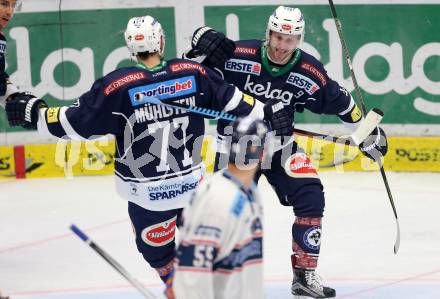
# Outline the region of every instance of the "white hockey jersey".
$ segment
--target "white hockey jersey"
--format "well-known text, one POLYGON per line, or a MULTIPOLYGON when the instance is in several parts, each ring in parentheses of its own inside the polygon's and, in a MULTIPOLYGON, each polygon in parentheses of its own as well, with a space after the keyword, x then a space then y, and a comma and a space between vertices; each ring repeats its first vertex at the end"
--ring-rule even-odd
POLYGON ((264 298, 262 252, 262 239, 263 235, 262 224, 262 206, 255 186, 247 190, 226 170, 218 172, 201 185, 190 202, 190 207, 184 210, 184 225, 180 231, 181 241, 178 250, 176 268, 173 285, 174 294, 177 299, 256 299, 264 298))

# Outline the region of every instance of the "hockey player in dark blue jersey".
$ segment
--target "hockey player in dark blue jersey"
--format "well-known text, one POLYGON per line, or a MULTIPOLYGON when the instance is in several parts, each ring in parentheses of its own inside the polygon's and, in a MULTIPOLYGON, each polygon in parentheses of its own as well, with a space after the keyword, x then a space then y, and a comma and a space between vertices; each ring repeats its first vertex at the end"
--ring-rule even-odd
MULTIPOLYGON (((242 115, 252 115, 257 118, 263 118, 263 105, 225 81, 215 72, 197 63, 181 59, 163 60, 165 37, 160 23, 150 16, 130 18, 125 33, 127 47, 138 63, 135 67, 120 68, 95 81, 89 91, 83 94, 75 105, 62 107, 48 108, 43 100, 29 95, 21 94, 8 100, 6 104, 7 117, 10 125, 37 128, 40 133, 68 139, 89 139, 112 133, 116 140, 115 178, 117 192, 128 201, 128 212, 135 231, 137 248, 144 258, 159 274, 164 282, 173 266, 176 223, 179 219, 183 207, 202 178, 203 172, 200 152, 204 133, 204 117, 182 109, 171 108, 156 102, 174 102, 242 115)), ((270 116, 269 121, 274 129, 290 131, 290 126, 281 126, 290 116, 281 111, 270 116)))
MULTIPOLYGON (((306 109, 318 114, 336 115, 348 126, 355 129, 361 120, 362 114, 347 90, 329 77, 322 64, 311 55, 300 49, 304 36, 305 21, 300 9, 280 6, 269 17, 265 40, 244 40, 233 43, 222 34, 208 27, 201 27, 194 32, 191 49, 185 53, 186 57, 194 59, 218 70, 227 81, 233 83, 243 91, 263 102, 279 99, 285 105, 297 112, 302 112, 306 109)), ((292 206, 296 218, 292 226, 292 246, 293 252, 291 259, 294 276, 291 290, 294 295, 321 298, 335 297, 336 293, 334 289, 323 286, 315 272, 319 256, 321 239, 321 221, 324 209, 324 196, 323 187, 316 171, 309 158, 294 141, 282 150, 275 153, 270 166, 263 170, 256 176, 264 175, 275 190, 281 203, 287 206, 292 206)), ((377 159, 387 151, 386 137, 382 129, 376 128, 359 149, 368 157, 377 159)), ((217 154, 217 165, 223 166, 222 161, 228 161, 217 154)), ((225 123, 219 121, 218 130, 222 135, 225 123)))
POLYGON ((9 81, 9 75, 6 73, 5 68, 6 67, 5 56, 7 47, 6 38, 3 33, 3 31, 7 26, 9 22, 12 18, 14 14, 16 8, 20 6, 21 1, 9 0, 0 1, 0 106, 4 107, 5 105, 6 99, 10 96, 19 92, 18 88, 9 81))
MULTIPOLYGON (((19 6, 21 1, 17 1, 13 0, 7 1, 0 1, 0 106, 4 107, 6 103, 6 99, 13 94, 17 94, 19 91, 16 86, 12 84, 9 80, 9 75, 5 72, 6 65, 6 61, 5 57, 6 53, 6 38, 3 34, 3 31, 6 27, 14 15, 15 9, 19 6)), ((9 299, 9 296, 3 296, 0 289, 0 299, 9 299)))
MULTIPOLYGON (((14 14, 15 10, 20 4, 21 1, 9 0, 0 1, 0 106, 5 107, 6 98, 10 96, 19 92, 18 88, 9 81, 9 76, 5 70, 6 64, 5 57, 7 45, 6 42, 6 38, 3 33, 3 31, 7 26, 9 22, 12 18, 14 14)), ((9 299, 9 296, 3 296, 0 289, 0 299, 9 299)))

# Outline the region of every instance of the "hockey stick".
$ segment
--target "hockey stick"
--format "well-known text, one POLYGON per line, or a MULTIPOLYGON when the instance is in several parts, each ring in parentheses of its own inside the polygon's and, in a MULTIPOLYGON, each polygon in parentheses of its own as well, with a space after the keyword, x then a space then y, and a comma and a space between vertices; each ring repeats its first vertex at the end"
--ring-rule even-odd
MULTIPOLYGON (((342 26, 340 21, 337 16, 335 6, 332 0, 328 0, 331 11, 332 16, 334 20, 338 33, 339 38, 344 52, 345 58, 350 70, 352 80, 354 85, 356 96, 360 103, 363 114, 364 116, 366 113, 366 109, 354 72, 349 52, 342 30, 342 26)), ((382 164, 380 160, 378 162, 380 169, 381 175, 383 179, 388 196, 390 203, 392 207, 395 218, 397 231, 396 238, 394 246, 394 253, 397 254, 400 246, 400 227, 397 213, 391 191, 388 182, 385 171, 382 164)))
POLYGON ((97 253, 108 263, 118 272, 140 292, 145 298, 150 299, 156 299, 156 297, 149 291, 138 281, 130 274, 115 260, 111 256, 95 243, 80 229, 76 225, 72 224, 70 228, 78 237, 86 243, 97 253))
MULTIPOLYGON (((295 128, 294 132, 300 135, 303 135, 323 138, 324 140, 347 145, 358 145, 369 136, 369 135, 380 122, 383 116, 383 112, 375 107, 368 114, 355 131, 349 137, 337 137, 319 133, 311 132, 295 128)), ((144 101, 152 104, 168 106, 167 107, 183 109, 190 112, 214 118, 215 119, 221 119, 233 121, 238 118, 236 116, 225 112, 211 109, 188 105, 182 103, 170 102, 166 102, 156 97, 149 97, 147 98, 143 98, 144 101)))

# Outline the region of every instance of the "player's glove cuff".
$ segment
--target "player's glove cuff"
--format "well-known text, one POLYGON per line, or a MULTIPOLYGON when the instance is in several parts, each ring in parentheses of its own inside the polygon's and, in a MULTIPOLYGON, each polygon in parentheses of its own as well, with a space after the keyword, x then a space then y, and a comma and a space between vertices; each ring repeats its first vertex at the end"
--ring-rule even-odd
POLYGON ((386 135, 382 128, 376 127, 372 132, 359 146, 360 151, 366 156, 371 159, 375 161, 379 161, 381 157, 385 156, 388 150, 388 145, 386 135))

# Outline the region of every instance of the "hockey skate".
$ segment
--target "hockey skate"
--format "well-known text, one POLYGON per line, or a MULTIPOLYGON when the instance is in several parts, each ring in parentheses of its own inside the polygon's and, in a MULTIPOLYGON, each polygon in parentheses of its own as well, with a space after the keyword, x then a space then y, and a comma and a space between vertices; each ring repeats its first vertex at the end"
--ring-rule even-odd
POLYGON ((314 270, 299 269, 295 269, 294 272, 295 273, 291 289, 293 295, 295 299, 299 299, 320 298, 332 298, 336 296, 336 292, 334 289, 322 285, 321 277, 316 274, 314 270))

